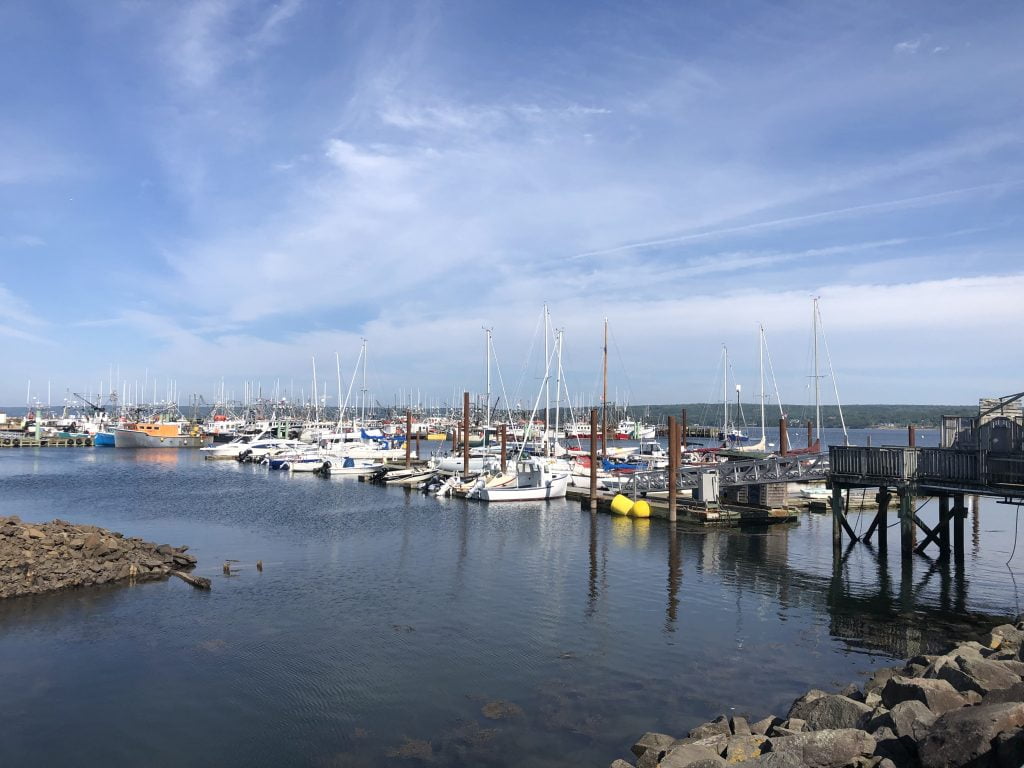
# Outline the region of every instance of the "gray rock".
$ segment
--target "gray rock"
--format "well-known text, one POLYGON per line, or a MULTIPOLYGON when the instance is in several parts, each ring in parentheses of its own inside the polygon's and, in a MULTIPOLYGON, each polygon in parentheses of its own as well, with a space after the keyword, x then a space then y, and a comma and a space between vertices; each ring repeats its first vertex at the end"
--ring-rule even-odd
POLYGON ((1005 689, 997 689, 985 695, 981 701, 985 704, 1024 702, 1024 681, 1005 689))
POLYGON ((866 695, 872 691, 881 692, 888 680, 900 672, 900 668, 894 667, 883 667, 876 670, 864 685, 864 691, 866 695))
POLYGON ((781 725, 783 720, 774 716, 770 716, 750 725, 750 729, 751 733, 761 735, 768 735, 769 731, 776 725, 781 725))
POLYGON ((982 692, 982 684, 965 672, 958 666, 951 663, 946 665, 939 669, 936 678, 944 680, 952 685, 956 690, 962 694, 969 691, 982 692))
POLYGON ((878 707, 881 703, 881 694, 876 690, 866 693, 864 703, 868 706, 873 708, 878 707))
POLYGON ((756 735, 734 735, 728 739, 724 755, 726 762, 731 764, 756 758, 764 751, 763 747, 767 741, 767 737, 756 735))
POLYGON ((653 732, 649 732, 642 735, 631 748, 632 753, 638 757, 643 756, 647 751, 652 749, 664 753, 674 742, 675 738, 666 734, 653 732))
POLYGON ((826 692, 816 689, 812 689, 794 701, 787 715, 787 718, 797 718, 805 720, 804 714, 807 708, 816 700, 828 695, 826 692))
POLYGON ((731 764, 733 768, 806 768, 804 764, 798 756, 793 753, 787 752, 771 752, 763 754, 756 758, 739 763, 731 764))
POLYGON ((733 716, 730 720, 730 727, 733 735, 751 735, 752 732, 746 718, 738 716, 733 716))
POLYGON ((923 768, 948 768, 971 765, 987 756, 991 757, 993 739, 1001 732, 1018 728, 1024 725, 1024 703, 1008 703, 1004 704, 983 704, 949 711, 939 717, 932 726, 928 736, 919 743, 919 758, 923 768))
POLYGON ((912 758, 912 751, 916 751, 916 745, 914 745, 913 750, 888 727, 880 727, 871 734, 876 739, 875 756, 881 758, 888 758, 898 765, 907 765, 912 758))
POLYGON ((719 734, 728 737, 731 733, 728 721, 723 715, 710 722, 698 726, 690 731, 688 737, 698 739, 719 734))
POLYGON ((872 709, 866 705, 841 695, 827 695, 810 702, 802 711, 803 718, 806 722, 807 729, 812 731, 851 728, 862 728, 872 713, 872 709))
POLYGON ((807 732, 785 737, 768 739, 770 752, 789 753, 797 757, 803 764, 812 768, 838 768, 846 765, 858 757, 872 755, 876 747, 875 739, 863 731, 856 729, 839 729, 807 732))
POLYGON ((706 748, 692 744, 682 744, 675 747, 668 752, 659 764, 660 768, 697 768, 698 762, 703 766, 722 766, 726 763, 718 754, 706 748))
POLYGON ((769 735, 772 737, 779 737, 794 736, 804 732, 787 728, 783 726, 774 726, 771 730, 769 735))
POLYGON ((798 732, 802 732, 807 730, 807 724, 805 720, 796 717, 792 717, 783 722, 783 727, 798 732))
POLYGON ((983 695, 993 690, 1008 688, 1021 681, 1020 677, 1008 669, 999 662, 965 657, 958 657, 956 660, 958 667, 978 684, 977 691, 983 695))
POLYGON ((610 766, 609 768, 633 768, 632 764, 631 764, 624 760, 620 759, 616 759, 610 766))
POLYGON ((997 663, 1004 667, 1011 672, 1019 677, 1024 678, 1024 662, 1013 659, 999 660, 997 663))
POLYGON ((882 728, 888 728, 898 737, 905 738, 915 742, 919 741, 927 735, 928 729, 934 722, 937 716, 920 701, 910 700, 896 704, 891 710, 875 718, 868 724, 867 729, 873 733, 882 728))
POLYGON ((997 735, 994 741, 994 748, 997 768, 1020 768, 1024 763, 1024 731, 1006 731, 997 735))
POLYGON ((864 695, 856 684, 850 683, 839 692, 839 695, 864 703, 864 695))
POLYGON ((669 747, 670 750, 681 745, 691 745, 705 748, 714 752, 719 755, 723 755, 725 751, 727 742, 730 737, 720 733, 717 733, 710 736, 699 738, 689 737, 685 739, 677 740, 669 747))
POLYGON ((890 709, 902 701, 915 700, 920 701, 938 715, 963 706, 966 702, 951 684, 944 680, 894 676, 886 684, 882 691, 882 703, 890 709))

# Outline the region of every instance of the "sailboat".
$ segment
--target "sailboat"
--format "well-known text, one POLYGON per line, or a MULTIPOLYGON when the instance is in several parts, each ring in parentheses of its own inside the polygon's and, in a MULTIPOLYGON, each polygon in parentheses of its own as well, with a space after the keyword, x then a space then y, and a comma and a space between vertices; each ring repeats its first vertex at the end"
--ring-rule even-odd
MULTIPOLYGON (((760 439, 755 443, 736 446, 732 449, 743 452, 762 452, 767 449, 766 434, 765 405, 764 354, 765 341, 763 325, 759 325, 759 368, 760 390, 760 412, 761 432, 760 439)), ((739 401, 740 387, 737 383, 737 401, 739 401)))

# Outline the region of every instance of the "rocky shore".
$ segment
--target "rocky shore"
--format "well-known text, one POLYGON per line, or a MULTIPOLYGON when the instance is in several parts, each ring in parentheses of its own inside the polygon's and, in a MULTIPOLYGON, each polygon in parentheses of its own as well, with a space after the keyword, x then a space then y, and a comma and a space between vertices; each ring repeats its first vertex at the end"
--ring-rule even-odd
POLYGON ((121 581, 162 579, 175 571, 187 571, 195 566, 196 558, 186 553, 187 548, 156 544, 90 525, 77 525, 60 520, 38 524, 22 522, 17 516, 0 517, 0 599, 25 595, 33 595, 75 587, 102 584, 121 581))
MULTIPOLYGON (((941 656, 916 656, 902 667, 879 668, 861 688, 852 684, 836 694, 813 689, 794 701, 785 717, 769 716, 752 723, 745 718, 720 716, 691 730, 684 739, 661 733, 646 733, 632 746, 636 768, 712 768, 729 765, 747 768, 904 768, 1020 768, 1024 763, 1024 614, 1015 623, 998 626, 980 638, 959 644, 941 656)), ((617 759, 610 768, 633 768, 634 764, 617 759)))

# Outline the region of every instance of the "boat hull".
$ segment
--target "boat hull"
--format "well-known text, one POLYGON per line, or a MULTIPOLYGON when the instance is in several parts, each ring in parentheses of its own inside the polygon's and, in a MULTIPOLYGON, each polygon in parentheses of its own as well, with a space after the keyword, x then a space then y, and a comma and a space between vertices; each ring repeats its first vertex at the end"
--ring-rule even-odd
POLYGON ((115 435, 111 432, 96 432, 93 439, 93 444, 96 446, 100 446, 111 447, 115 446, 115 435))
POLYGON ((206 444, 206 438, 199 436, 182 435, 178 436, 159 436, 146 434, 140 431, 116 429, 114 433, 114 445, 118 448, 200 448, 206 444))
POLYGON ((565 498, 569 480, 569 476, 567 474, 553 476, 541 486, 522 487, 508 486, 486 487, 479 491, 479 498, 488 502, 511 501, 541 501, 553 499, 565 498))

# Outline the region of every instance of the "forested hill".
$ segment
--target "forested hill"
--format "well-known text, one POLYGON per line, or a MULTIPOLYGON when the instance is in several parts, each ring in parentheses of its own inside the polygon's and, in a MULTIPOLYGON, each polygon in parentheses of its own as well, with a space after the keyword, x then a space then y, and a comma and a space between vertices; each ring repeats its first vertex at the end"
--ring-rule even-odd
MULTIPOLYGON (((866 404, 866 405, 843 405, 842 412, 848 428, 862 428, 882 426, 903 426, 910 424, 922 427, 939 427, 941 416, 969 416, 978 414, 978 405, 906 405, 866 404)), ((691 404, 636 406, 628 408, 631 414, 644 417, 651 422, 664 422, 669 415, 679 415, 681 409, 686 407, 689 424, 703 424, 718 425, 722 419, 722 404, 697 403, 691 404)), ((797 425, 814 419, 814 407, 805 405, 784 405, 783 409, 787 414, 790 425, 797 425)), ((841 427, 839 410, 835 405, 820 407, 823 427, 841 427)), ((752 425, 759 423, 759 409, 755 403, 743 403, 742 408, 746 423, 752 425)), ((773 404, 766 407, 766 419, 769 424, 777 424, 779 417, 779 407, 773 404)), ((730 420, 742 425, 743 421, 732 403, 730 407, 730 420)))

